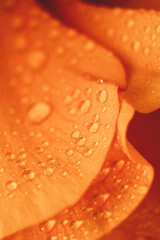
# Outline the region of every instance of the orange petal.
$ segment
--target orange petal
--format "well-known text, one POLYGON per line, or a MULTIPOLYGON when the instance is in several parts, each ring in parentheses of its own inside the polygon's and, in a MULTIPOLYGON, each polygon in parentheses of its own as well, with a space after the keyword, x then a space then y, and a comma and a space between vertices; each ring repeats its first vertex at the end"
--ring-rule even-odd
POLYGON ((114 8, 113 9, 106 7, 88 4, 81 1, 74 1, 70 0, 66 1, 62 0, 48 0, 48 1, 52 7, 52 11, 58 15, 67 23, 71 24, 95 39, 96 40, 103 45, 112 49, 123 63, 126 69, 127 79, 128 81, 126 90, 121 92, 121 95, 129 101, 134 107, 138 111, 146 113, 155 110, 160 107, 160 83, 159 79, 160 71, 160 55, 159 51, 160 33, 160 16, 158 12, 154 11, 149 11, 141 9, 139 10, 124 9, 114 8))
POLYGON ((152 167, 131 147, 131 153, 135 156, 134 161, 129 159, 126 154, 122 150, 119 141, 114 141, 108 155, 104 165, 100 173, 101 177, 103 173, 103 180, 92 185, 80 201, 75 206, 70 209, 65 210, 47 221, 38 226, 34 226, 18 233, 5 240, 18 240, 22 239, 29 240, 34 238, 36 240, 46 240, 48 239, 53 240, 70 239, 71 235, 75 239, 86 239, 90 240, 97 239, 106 233, 109 232, 126 218, 135 208, 147 193, 151 183, 153 175, 152 167))
POLYGON ((96 78, 100 76, 102 72, 108 81, 122 79, 123 86, 123 68, 117 59, 108 51, 99 46, 95 45, 87 38, 67 28, 55 19, 50 16, 31 1, 3 1, 1 5, 1 24, 2 28, 1 33, 2 54, 0 67, 2 77, 0 88, 1 103, 0 114, 1 137, 0 142, 1 149, 0 162, 0 179, 1 183, 0 190, 0 239, 21 229, 45 220, 65 208, 74 204, 86 190, 93 179, 99 172, 108 151, 115 132, 119 106, 117 87, 111 83, 100 84, 102 80, 96 82, 92 80, 91 74, 96 78), (99 70, 95 68, 98 55, 100 59, 99 70), (95 47, 89 55, 90 46, 95 47), (90 76, 86 75, 85 66, 88 66, 87 72, 90 76), (119 69, 117 73, 114 68, 119 69), (78 58, 80 52, 80 61, 78 58), (74 66, 77 60, 78 64, 74 66))

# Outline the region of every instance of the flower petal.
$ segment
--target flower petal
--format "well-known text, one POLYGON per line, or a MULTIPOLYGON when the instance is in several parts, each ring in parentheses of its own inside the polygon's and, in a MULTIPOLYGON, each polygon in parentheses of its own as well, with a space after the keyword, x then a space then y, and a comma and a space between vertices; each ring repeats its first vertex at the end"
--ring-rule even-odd
POLYGON ((1 1, 0 13, 2 56, 0 65, 2 78, 0 88, 1 99, 0 108, 0 179, 1 183, 0 190, 0 239, 21 229, 45 220, 65 208, 75 204, 86 190, 93 179, 99 172, 108 151, 115 132, 116 124, 119 108, 117 86, 111 82, 121 79, 124 86, 125 81, 123 68, 118 60, 108 51, 93 43, 89 38, 79 34, 68 28, 52 17, 31 1, 1 1), (107 83, 101 84, 103 80, 91 81, 102 76, 106 77, 107 83))
POLYGON ((137 10, 115 8, 111 8, 94 5, 80 1, 74 1, 70 0, 66 1, 62 0, 48 0, 53 12, 59 16, 66 22, 76 27, 95 39, 103 45, 112 49, 123 63, 126 70, 127 80, 127 88, 121 92, 121 95, 129 101, 134 107, 138 111, 146 113, 155 110, 160 107, 160 83, 159 79, 160 73, 160 53, 159 49, 160 33, 160 16, 158 12, 154 11, 149 11, 141 9, 137 10))

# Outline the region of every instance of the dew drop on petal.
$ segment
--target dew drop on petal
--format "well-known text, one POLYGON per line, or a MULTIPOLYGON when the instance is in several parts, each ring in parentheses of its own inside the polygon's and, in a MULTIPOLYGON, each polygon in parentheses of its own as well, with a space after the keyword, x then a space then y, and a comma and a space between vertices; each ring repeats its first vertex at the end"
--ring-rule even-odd
POLYGON ((31 123, 40 123, 46 119, 50 114, 51 113, 51 109, 50 105, 44 102, 39 102, 35 104, 34 104, 29 110, 27 114, 28 118, 31 123))
POLYGON ((6 186, 7 190, 11 191, 15 191, 17 188, 17 183, 13 181, 8 181, 6 184, 6 186))
POLYGON ((69 95, 67 95, 64 99, 64 104, 67 105, 71 104, 72 102, 72 97, 69 95))
POLYGON ((105 211, 103 217, 105 219, 111 218, 110 217, 112 214, 113 213, 109 211, 105 211))
POLYGON ((138 52, 140 49, 140 42, 138 41, 134 41, 132 45, 132 49, 136 52, 138 52))
POLYGON ((103 194, 95 194, 92 198, 92 203, 95 207, 99 207, 103 205, 109 197, 110 195, 107 193, 103 194))
POLYGON ((81 133, 77 130, 75 131, 73 131, 71 135, 72 138, 75 139, 79 138, 80 134, 81 133))
POLYGON ((71 222, 70 227, 75 230, 78 230, 81 226, 83 223, 83 221, 78 220, 76 221, 71 222))
POLYGON ((51 167, 47 167, 43 169, 43 174, 46 176, 51 176, 53 173, 54 172, 52 168, 51 167))
POLYGON ((47 222, 40 225, 40 231, 44 232, 45 233, 50 233, 53 229, 56 223, 56 221, 57 220, 53 219, 48 221, 47 222))
POLYGON ((91 106, 91 104, 90 100, 86 99, 88 100, 83 101, 79 104, 79 108, 81 113, 84 114, 88 112, 91 106))
POLYGON ((84 46, 84 50, 86 51, 90 51, 94 49, 95 45, 93 41, 88 41, 84 46))
POLYGON ((89 149, 85 151, 84 151, 83 155, 85 156, 83 157, 90 157, 92 155, 93 151, 93 149, 89 149))
POLYGON ((49 146, 49 142, 48 141, 44 141, 41 143, 42 147, 48 147, 49 146))
POLYGON ((35 51, 29 53, 31 54, 28 54, 28 58, 27 59, 28 64, 31 68, 31 69, 35 70, 39 70, 42 66, 44 63, 46 59, 46 56, 43 51, 39 50, 35 50, 35 51))
POLYGON ((23 175, 24 179, 30 181, 28 180, 33 180, 35 177, 35 173, 31 170, 25 170, 23 173, 23 175))
POLYGON ((107 99, 107 94, 106 90, 101 90, 100 92, 99 90, 96 96, 98 102, 99 101, 101 103, 105 103, 107 99))
POLYGON ((4 171, 4 168, 0 167, 0 173, 1 175, 4 171))
POLYGON ((79 146, 83 146, 86 142, 86 138, 84 137, 82 137, 78 139, 77 144, 79 146))
POLYGON ((73 151, 72 149, 67 149, 65 152, 66 155, 68 156, 72 156, 74 152, 73 151))
POLYGON ((13 152, 9 152, 5 154, 5 158, 8 160, 14 160, 15 158, 15 154, 11 153, 13 152))
POLYGON ((94 133, 96 133, 97 132, 99 128, 99 124, 95 122, 94 123, 90 123, 88 126, 88 128, 89 132, 94 133))
POLYGON ((135 24, 135 22, 131 19, 130 19, 126 22, 126 26, 129 28, 132 28, 135 24))

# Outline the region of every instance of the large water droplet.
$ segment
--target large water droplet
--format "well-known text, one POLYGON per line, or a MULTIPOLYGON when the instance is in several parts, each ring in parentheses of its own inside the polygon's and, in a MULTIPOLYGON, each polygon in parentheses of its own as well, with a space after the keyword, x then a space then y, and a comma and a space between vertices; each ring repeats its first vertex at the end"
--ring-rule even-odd
POLYGON ((84 114, 88 112, 91 106, 91 104, 90 100, 86 99, 88 100, 83 101, 79 104, 79 108, 81 113, 84 114))
POLYGON ((8 181, 6 184, 6 186, 7 190, 11 191, 15 191, 17 188, 17 183, 13 181, 8 181))
POLYGON ((97 100, 101 103, 105 103, 107 99, 107 94, 106 90, 100 90, 102 91, 98 91, 97 96, 96 94, 97 100))
POLYGON ((29 54, 28 55, 27 61, 30 67, 34 70, 39 70, 42 66, 44 63, 46 59, 46 56, 43 51, 39 50, 36 50, 34 51, 29 54))
POLYGON ((27 116, 28 114, 28 118, 30 122, 35 123, 40 123, 46 119, 49 115, 51 113, 51 109, 50 105, 44 102, 39 102, 35 104, 29 109, 27 116))

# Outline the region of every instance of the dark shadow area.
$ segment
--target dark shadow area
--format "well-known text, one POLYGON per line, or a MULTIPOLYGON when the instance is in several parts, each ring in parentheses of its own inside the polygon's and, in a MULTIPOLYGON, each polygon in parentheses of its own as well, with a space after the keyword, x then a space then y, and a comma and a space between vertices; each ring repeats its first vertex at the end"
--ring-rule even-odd
POLYGON ((111 7, 120 7, 125 8, 140 9, 138 8, 151 9, 160 10, 160 1, 158 0, 82 0, 80 1, 91 3, 98 6, 103 5, 111 7))

